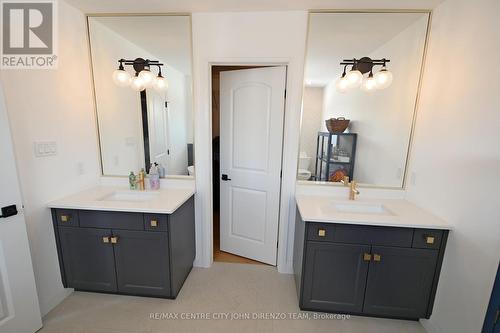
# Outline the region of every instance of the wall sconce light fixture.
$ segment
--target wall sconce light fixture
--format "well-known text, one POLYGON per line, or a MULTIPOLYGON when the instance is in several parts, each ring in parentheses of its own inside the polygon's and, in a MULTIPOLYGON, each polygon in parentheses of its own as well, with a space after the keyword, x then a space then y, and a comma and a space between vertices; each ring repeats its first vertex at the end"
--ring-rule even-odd
POLYGON ((160 92, 168 90, 168 81, 162 76, 161 67, 165 65, 158 61, 140 58, 134 60, 118 59, 119 67, 113 73, 112 77, 114 82, 117 86, 124 87, 130 86, 134 90, 139 92, 149 88, 152 88, 160 92), (134 76, 124 69, 126 65, 132 66, 135 72, 134 76), (152 67, 158 67, 158 72, 157 76, 152 70, 151 72, 152 67))
POLYGON ((359 59, 346 59, 341 62, 340 65, 344 66, 343 72, 336 84, 337 91, 343 93, 347 92, 349 89, 361 87, 362 91, 371 92, 380 89, 385 89, 391 85, 393 77, 392 73, 387 69, 386 64, 391 61, 385 58, 381 59, 372 59, 368 57, 364 57, 359 59), (383 66, 377 73, 373 74, 373 66, 383 66), (346 72, 347 66, 351 66, 350 70, 346 72), (367 78, 363 75, 368 73, 367 78))

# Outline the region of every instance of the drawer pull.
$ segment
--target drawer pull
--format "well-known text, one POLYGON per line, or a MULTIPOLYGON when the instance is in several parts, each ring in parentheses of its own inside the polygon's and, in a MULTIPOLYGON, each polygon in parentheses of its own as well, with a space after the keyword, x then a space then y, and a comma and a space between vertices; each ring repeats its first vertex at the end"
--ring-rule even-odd
POLYGON ((435 237, 433 236, 425 236, 426 245, 427 244, 434 244, 435 242, 435 237))
POLYGON ((102 237, 103 244, 104 243, 109 243, 110 241, 110 237, 109 236, 106 236, 102 237))
POLYGON ((158 221, 156 220, 151 220, 150 222, 150 226, 153 227, 157 227, 158 225, 158 221))
POLYGON ((373 256, 369 253, 364 253, 363 256, 363 260, 367 262, 371 261, 372 257, 373 256))
POLYGON ((324 229, 319 229, 318 232, 318 236, 321 237, 325 237, 326 235, 326 230, 324 229))
POLYGON ((70 220, 70 216, 68 215, 61 215, 60 218, 61 222, 69 222, 70 220))
POLYGON ((376 262, 380 262, 381 260, 381 255, 377 254, 373 254, 373 260, 376 262))
POLYGON ((111 238, 111 243, 113 244, 117 244, 118 242, 118 237, 114 236, 112 237, 111 238))

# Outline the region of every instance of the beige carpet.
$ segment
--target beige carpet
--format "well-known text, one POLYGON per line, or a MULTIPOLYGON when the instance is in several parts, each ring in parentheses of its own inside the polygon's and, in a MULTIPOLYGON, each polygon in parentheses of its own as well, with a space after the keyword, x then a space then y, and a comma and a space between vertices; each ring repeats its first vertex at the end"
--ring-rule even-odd
POLYGON ((44 318, 44 327, 39 333, 93 333, 184 332, 188 333, 205 332, 228 332, 235 333, 256 332, 260 333, 281 332, 285 333, 304 332, 359 333, 426 333, 418 322, 358 317, 352 317, 348 319, 312 319, 315 313, 299 312, 293 276, 278 273, 274 267, 263 265, 257 265, 222 263, 215 263, 210 269, 194 268, 176 300, 111 295, 94 293, 75 292, 44 318))

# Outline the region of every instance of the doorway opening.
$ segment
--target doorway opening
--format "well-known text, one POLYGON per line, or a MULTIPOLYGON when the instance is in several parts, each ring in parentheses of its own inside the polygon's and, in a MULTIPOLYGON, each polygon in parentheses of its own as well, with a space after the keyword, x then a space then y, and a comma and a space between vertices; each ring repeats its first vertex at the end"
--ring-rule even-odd
POLYGON ((278 227, 279 217, 279 201, 281 186, 281 170, 286 73, 286 67, 269 65, 251 66, 218 65, 211 68, 212 96, 212 144, 213 194, 213 261, 235 263, 276 265, 278 227), (248 183, 255 175, 261 179, 272 178, 266 188, 252 188, 248 183), (260 97, 259 89, 266 86, 267 82, 258 82, 260 77, 270 80, 270 87, 275 90, 267 93, 266 97, 260 97), (266 134, 263 126, 273 133, 267 137, 272 143, 257 138, 266 134), (275 94, 282 89, 281 101, 270 98, 271 94, 275 94), (259 107, 259 97, 268 103, 259 107), (240 91, 233 95, 229 96, 227 91, 240 91), (223 89, 227 92, 221 94, 221 76, 223 89), (256 109, 255 114, 248 113, 252 108, 256 109), (262 214, 254 214, 254 208, 262 214), (269 196, 278 198, 270 201, 269 196), (275 161, 267 161, 268 156, 275 161), (266 108, 267 112, 257 111, 266 108), (266 167, 259 166, 261 161, 266 167), (246 213, 234 213, 246 210, 246 213), (269 68, 270 73, 263 73, 269 68), (269 245, 274 242, 273 249, 269 245))

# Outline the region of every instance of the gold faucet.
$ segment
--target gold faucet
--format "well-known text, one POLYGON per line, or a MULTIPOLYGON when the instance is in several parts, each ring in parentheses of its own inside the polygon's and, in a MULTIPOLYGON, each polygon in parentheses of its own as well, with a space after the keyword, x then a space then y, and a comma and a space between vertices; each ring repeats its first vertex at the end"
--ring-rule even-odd
POLYGON ((138 184, 138 190, 144 191, 145 189, 145 172, 142 168, 138 174, 138 179, 136 180, 136 184, 138 184))
POLYGON ((351 181, 350 183, 349 196, 349 200, 355 200, 357 194, 358 196, 360 193, 357 189, 357 182, 355 181, 351 181))
POLYGON ((353 180, 354 181, 349 182, 349 176, 344 176, 344 177, 341 181, 341 182, 345 187, 349 186, 349 200, 355 200, 357 194, 358 196, 360 193, 357 189, 357 182, 353 180))

